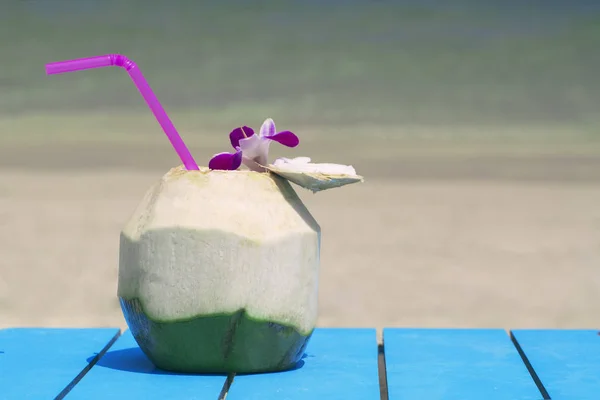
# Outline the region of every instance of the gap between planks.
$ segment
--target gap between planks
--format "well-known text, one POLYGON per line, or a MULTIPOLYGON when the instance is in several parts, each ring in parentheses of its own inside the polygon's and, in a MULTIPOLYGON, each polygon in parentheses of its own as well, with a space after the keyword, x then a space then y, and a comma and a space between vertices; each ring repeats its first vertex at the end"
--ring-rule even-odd
POLYGON ((122 332, 120 328, 113 337, 105 346, 87 365, 62 391, 55 397, 55 400, 62 400, 83 378, 96 364, 105 354, 112 346, 122 334, 122 332))
MULTIPOLYGON (((389 400, 388 390, 387 385, 387 376, 386 369, 384 348, 383 343, 377 342, 378 360, 378 375, 380 391, 380 400, 389 400)), ((236 373, 228 374, 217 400, 226 400, 226 398, 235 378, 236 373)))
POLYGON ((507 331, 513 344, 517 350, 528 371, 538 388, 544 399, 545 400, 551 400, 549 394, 540 379, 523 350, 521 346, 513 335, 512 331, 507 331))
MULTIPOLYGON (((542 382, 517 340, 514 336, 511 329, 503 329, 520 356, 530 375, 537 387, 544 400, 552 400, 542 382)), ((385 351, 385 347, 382 334, 381 338, 381 342, 379 342, 379 334, 378 336, 378 368, 381 400, 389 400, 385 351)), ((401 329, 403 327, 396 327, 401 329)))
POLYGON ((225 400, 233 382, 236 374, 234 373, 230 373, 232 374, 228 374, 217 400, 225 400))
POLYGON ((385 356, 384 345, 383 343, 378 343, 377 347, 378 351, 378 370, 380 393, 380 400, 389 400, 388 388, 387 383, 387 376, 385 356))

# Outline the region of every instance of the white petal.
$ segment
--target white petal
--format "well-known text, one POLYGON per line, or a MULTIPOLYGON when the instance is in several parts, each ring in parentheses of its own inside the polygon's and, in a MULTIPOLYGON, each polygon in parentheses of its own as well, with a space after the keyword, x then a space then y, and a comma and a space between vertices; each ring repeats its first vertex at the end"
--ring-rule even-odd
POLYGON ((262 137, 275 135, 276 131, 276 127, 274 122, 272 118, 267 118, 263 123, 260 129, 259 135, 262 137))
POLYGON ((239 144, 244 158, 257 162, 258 164, 265 165, 267 164, 269 147, 271 141, 267 139, 264 139, 255 134, 247 138, 239 140, 239 144))
POLYGON ((243 157, 242 158, 242 162, 249 170, 259 172, 264 172, 268 169, 260 165, 255 161, 254 160, 243 157))

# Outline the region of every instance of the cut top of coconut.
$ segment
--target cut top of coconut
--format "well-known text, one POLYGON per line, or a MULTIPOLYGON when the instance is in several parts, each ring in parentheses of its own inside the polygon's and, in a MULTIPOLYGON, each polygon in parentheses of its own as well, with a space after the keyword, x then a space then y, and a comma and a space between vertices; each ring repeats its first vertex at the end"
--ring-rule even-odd
POLYGON ((263 167, 271 172, 284 178, 306 189, 316 192, 324 190, 364 181, 363 177, 356 174, 355 170, 352 166, 332 163, 312 163, 310 157, 297 157, 292 159, 286 158, 278 158, 274 163, 263 167))

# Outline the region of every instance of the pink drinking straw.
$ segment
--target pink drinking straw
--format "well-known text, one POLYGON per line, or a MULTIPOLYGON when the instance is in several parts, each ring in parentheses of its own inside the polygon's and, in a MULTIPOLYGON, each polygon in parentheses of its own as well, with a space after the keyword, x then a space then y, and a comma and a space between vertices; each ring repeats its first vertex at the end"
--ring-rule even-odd
POLYGON ((199 170, 198 166, 190 152, 178 133, 170 119, 139 69, 133 61, 122 55, 118 54, 109 54, 107 55, 62 61, 46 64, 46 73, 49 75, 110 66, 119 66, 126 70, 161 126, 185 167, 189 170, 199 170))

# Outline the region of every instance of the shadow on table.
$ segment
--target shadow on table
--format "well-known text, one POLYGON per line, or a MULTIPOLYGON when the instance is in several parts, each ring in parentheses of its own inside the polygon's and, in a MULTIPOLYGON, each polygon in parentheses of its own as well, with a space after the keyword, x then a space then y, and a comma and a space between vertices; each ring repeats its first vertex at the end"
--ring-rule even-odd
MULTIPOLYGON (((185 373, 171 372, 156 368, 138 346, 125 349, 109 351, 102 355, 95 365, 97 367, 103 367, 123 371, 138 373, 170 375, 188 375, 185 373)), ((304 359, 311 356, 305 353, 299 362, 291 369, 283 372, 291 371, 299 369, 304 366, 304 359)), ((95 358, 99 356, 97 352, 93 357, 89 357, 86 361, 90 363, 94 362, 95 358)), ((227 374, 200 374, 205 375, 227 376, 227 374)), ((197 374, 189 374, 192 375, 199 375, 197 374)))

